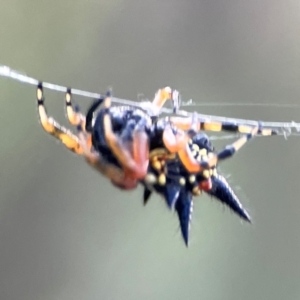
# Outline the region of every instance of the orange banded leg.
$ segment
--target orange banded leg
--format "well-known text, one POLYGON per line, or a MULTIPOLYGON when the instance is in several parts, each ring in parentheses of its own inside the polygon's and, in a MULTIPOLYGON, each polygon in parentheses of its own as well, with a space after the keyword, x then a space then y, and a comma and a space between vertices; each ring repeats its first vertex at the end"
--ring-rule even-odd
POLYGON ((99 154, 92 151, 90 140, 90 134, 86 133, 81 130, 83 121, 78 125, 79 133, 79 137, 73 134, 72 132, 61 126, 52 118, 47 115, 45 106, 44 105, 44 101, 42 83, 39 83, 37 89, 37 101, 40 120, 43 128, 47 132, 62 142, 68 149, 77 154, 84 156, 88 164, 94 168, 102 174, 108 178, 116 185, 121 188, 126 189, 132 189, 136 187, 138 182, 126 177, 123 171, 113 165, 109 164, 102 160, 99 154))
POLYGON ((174 90, 173 90, 169 87, 164 87, 166 88, 159 89, 156 93, 154 99, 153 98, 152 104, 155 114, 158 115, 161 109, 164 105, 166 101, 171 100, 173 103, 173 108, 175 112, 179 107, 179 105, 180 97, 178 91, 174 90))
POLYGON ((210 153, 212 155, 208 155, 208 160, 204 161, 198 162, 193 155, 188 145, 182 150, 178 152, 179 159, 183 164, 187 171, 193 173, 198 173, 211 168, 215 167, 219 161, 224 160, 231 157, 235 153, 249 141, 252 137, 256 135, 259 129, 258 127, 254 127, 250 133, 244 135, 232 144, 225 147, 225 149, 216 154, 210 153))
POLYGON ((79 141, 78 137, 55 121, 55 120, 47 115, 46 109, 44 105, 44 101, 42 83, 39 83, 37 89, 37 102, 40 121, 43 128, 47 132, 63 143, 69 150, 78 154, 83 154, 83 149, 79 141))
MULTIPOLYGON (((73 107, 72 100, 72 96, 71 89, 69 88, 66 93, 65 96, 66 114, 69 121, 72 125, 76 126, 80 124, 85 123, 85 116, 79 112, 79 107, 73 107)), ((83 124, 84 125, 83 128, 85 128, 85 125, 83 124)))
POLYGON ((253 130, 248 134, 244 135, 235 142, 233 144, 226 146, 223 150, 216 154, 212 154, 208 159, 207 161, 203 162, 201 162, 202 167, 206 169, 208 169, 214 167, 220 161, 227 159, 231 157, 240 149, 251 139, 258 133, 260 127, 256 127, 251 129, 253 130))
POLYGON ((127 177, 121 169, 113 165, 106 162, 101 158, 100 154, 92 150, 89 142, 89 138, 90 134, 84 132, 82 128, 83 128, 81 124, 77 127, 79 139, 83 149, 83 154, 88 164, 98 171, 103 175, 109 179, 110 179, 112 183, 120 188, 127 190, 136 188, 138 181, 127 177))
MULTIPOLYGON (((195 130, 197 132, 201 130, 208 131, 212 131, 216 132, 225 131, 246 134, 251 133, 253 126, 238 124, 231 122, 215 122, 211 121, 205 122, 203 121, 194 123, 193 117, 189 118, 179 117, 170 117, 170 122, 175 126, 183 130, 187 131, 191 129, 195 130)), ((275 130, 267 128, 259 128, 258 134, 265 136, 276 135, 278 132, 275 130)))
MULTIPOLYGON (((80 111, 79 106, 73 106, 72 102, 72 98, 71 89, 67 89, 67 91, 65 95, 65 99, 66 111, 67 117, 71 125, 75 126, 79 126, 80 125, 83 130, 86 128, 86 118, 80 111)), ((86 138, 86 142, 87 142, 90 149, 92 146, 92 141, 91 134, 87 134, 86 138)))
POLYGON ((172 154, 178 154, 181 161, 188 171, 192 173, 201 172, 202 168, 199 163, 194 157, 188 143, 191 137, 187 132, 177 128, 173 128, 169 121, 164 120, 161 124, 158 125, 159 128, 163 128, 162 138, 165 148, 172 154))
POLYGON ((148 139, 146 132, 136 130, 133 134, 132 151, 132 155, 130 150, 113 131, 112 127, 111 118, 109 112, 111 101, 110 96, 105 98, 104 103, 104 109, 106 113, 103 118, 104 133, 106 141, 109 147, 121 165, 124 170, 126 175, 134 179, 143 179, 146 175, 149 161, 148 158, 149 154, 148 139))
POLYGON ((189 134, 182 130, 177 128, 173 129, 171 124, 167 122, 163 122, 162 127, 164 127, 162 138, 165 147, 171 154, 178 154, 180 160, 187 170, 188 172, 193 173, 201 172, 203 168, 195 158, 192 152, 188 143, 191 137, 189 134))
POLYGON ((176 153, 181 150, 185 148, 190 138, 184 131, 178 130, 174 133, 170 124, 167 124, 163 132, 162 138, 165 146, 170 153, 176 153))

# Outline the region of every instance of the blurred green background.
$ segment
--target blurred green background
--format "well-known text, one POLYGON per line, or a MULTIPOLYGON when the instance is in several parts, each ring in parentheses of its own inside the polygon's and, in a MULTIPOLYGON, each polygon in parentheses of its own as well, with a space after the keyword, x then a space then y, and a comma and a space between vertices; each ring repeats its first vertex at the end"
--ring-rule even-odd
MULTIPOLYGON (((145 209, 142 205, 142 188, 130 193, 119 191, 88 167, 81 158, 71 154, 41 129, 37 117, 34 88, 5 78, 0 78, 0 279, 0 300, 67 300, 71 299, 148 300, 188 299, 219 300, 251 299, 294 300, 300 299, 300 230, 299 138, 257 138, 220 168, 254 218, 254 225, 242 224, 236 216, 206 196, 196 199, 191 232, 191 244, 187 250, 182 241, 176 216, 167 210, 162 200, 156 195, 145 209)), ((120 0, 50 0, 1 0, 0 5, 0 63, 22 71, 41 80, 103 93, 109 85, 113 87, 115 95, 122 98, 135 99, 142 93, 150 100, 158 88, 169 85, 179 90, 185 100, 192 98, 195 103, 223 102, 252 103, 299 103, 300 87, 300 6, 297 0, 231 0, 227 1, 181 0, 124 1, 120 0)), ((245 107, 200 107, 196 110, 206 113, 235 117, 280 121, 300 120, 300 109, 245 107)), ((63 94, 46 91, 48 111, 61 123, 67 125, 64 115, 63 94)), ((91 100, 76 98, 84 110, 91 100)), ((216 147, 222 147, 225 141, 215 141, 216 147)))

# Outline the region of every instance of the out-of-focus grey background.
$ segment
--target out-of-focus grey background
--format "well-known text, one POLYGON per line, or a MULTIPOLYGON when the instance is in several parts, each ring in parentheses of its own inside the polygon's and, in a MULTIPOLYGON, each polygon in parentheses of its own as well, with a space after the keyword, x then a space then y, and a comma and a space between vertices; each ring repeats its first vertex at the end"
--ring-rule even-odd
MULTIPOLYGON (((243 224, 230 212, 206 196, 196 199, 191 232, 191 246, 187 249, 182 241, 176 216, 168 211, 159 197, 155 196, 146 208, 142 206, 140 188, 133 192, 123 192, 116 189, 87 166, 81 158, 71 154, 42 130, 37 119, 34 87, 0 77, 0 300, 44 300, 93 299, 123 300, 150 299, 257 300, 300 300, 300 154, 300 138, 292 137, 287 140, 281 137, 257 138, 229 161, 222 165, 222 170, 253 217, 254 225, 243 224)), ((2 0, 0 6, 0 62, 42 80, 97 92, 104 92, 108 86, 113 86, 115 95, 123 98, 134 99, 141 93, 151 99, 158 88, 169 85, 180 90, 185 101, 192 98, 195 103, 223 102, 252 103, 299 103, 300 89, 300 21, 299 0, 245 0, 215 1, 191 0, 157 1, 86 0, 40 1, 2 0)), ((300 120, 300 109, 245 107, 199 107, 194 108, 202 112, 226 116, 279 121, 300 120)), ((48 111, 64 125, 63 94, 46 91, 48 111)), ((76 98, 77 102, 85 109, 90 100, 76 98)), ((226 141, 215 141, 216 147, 222 147, 226 141)))

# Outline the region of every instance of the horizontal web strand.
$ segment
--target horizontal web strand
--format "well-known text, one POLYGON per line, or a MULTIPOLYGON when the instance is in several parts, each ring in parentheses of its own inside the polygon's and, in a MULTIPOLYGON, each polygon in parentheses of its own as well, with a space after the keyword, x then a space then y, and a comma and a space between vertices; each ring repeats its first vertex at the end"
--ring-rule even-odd
MULTIPOLYGON (((281 130, 280 134, 286 137, 290 135, 298 136, 300 131, 300 124, 293 121, 289 122, 269 122, 259 121, 263 126, 274 129, 281 130)), ((257 126, 258 121, 253 120, 233 118, 229 118, 221 116, 209 115, 197 113, 198 119, 201 122, 228 122, 252 126, 257 126)), ((0 64, 0 76, 10 78, 20 82, 26 83, 32 85, 37 86, 39 82, 37 79, 30 77, 17 71, 15 71, 8 67, 0 64)), ((112 97, 112 102, 114 103, 136 107, 140 108, 147 111, 151 116, 152 112, 152 107, 150 101, 143 101, 139 102, 120 98, 112 97)), ((104 96, 99 94, 72 88, 72 94, 88 98, 96 99, 104 96)), ((67 87, 45 82, 43 82, 43 87, 47 89, 65 93, 67 91, 67 87)), ((192 113, 182 110, 176 111, 176 115, 188 117, 192 116, 192 113)), ((163 113, 170 114, 174 114, 172 109, 162 108, 161 111, 163 113)))

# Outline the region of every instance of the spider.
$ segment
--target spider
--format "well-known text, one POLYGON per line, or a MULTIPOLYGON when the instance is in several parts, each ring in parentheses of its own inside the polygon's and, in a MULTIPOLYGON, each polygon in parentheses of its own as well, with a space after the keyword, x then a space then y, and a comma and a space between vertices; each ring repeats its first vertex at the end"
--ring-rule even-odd
POLYGON ((190 118, 172 116, 159 119, 159 113, 166 101, 171 100, 175 111, 179 105, 179 92, 168 87, 158 90, 152 103, 152 115, 142 109, 126 106, 111 106, 111 91, 107 92, 105 96, 95 100, 89 108, 86 115, 81 114, 80 109, 72 105, 72 90, 68 89, 65 96, 66 111, 69 122, 77 128, 77 135, 71 132, 47 115, 44 100, 42 82, 37 85, 37 102, 40 121, 44 130, 62 142, 71 151, 83 156, 88 164, 110 180, 112 184, 123 190, 135 189, 140 183, 144 188, 143 201, 147 203, 153 191, 163 196, 168 207, 176 210, 179 219, 182 236, 186 245, 188 245, 190 224, 192 211, 193 197, 205 192, 230 207, 239 216, 246 221, 251 222, 249 214, 243 207, 223 176, 219 175, 217 171, 217 163, 231 157, 253 137, 258 134, 266 136, 277 134, 274 130, 263 128, 258 124, 254 127, 227 122, 200 122, 194 113, 190 118), (237 141, 217 153, 214 149, 204 131, 229 131, 243 134, 237 141))

